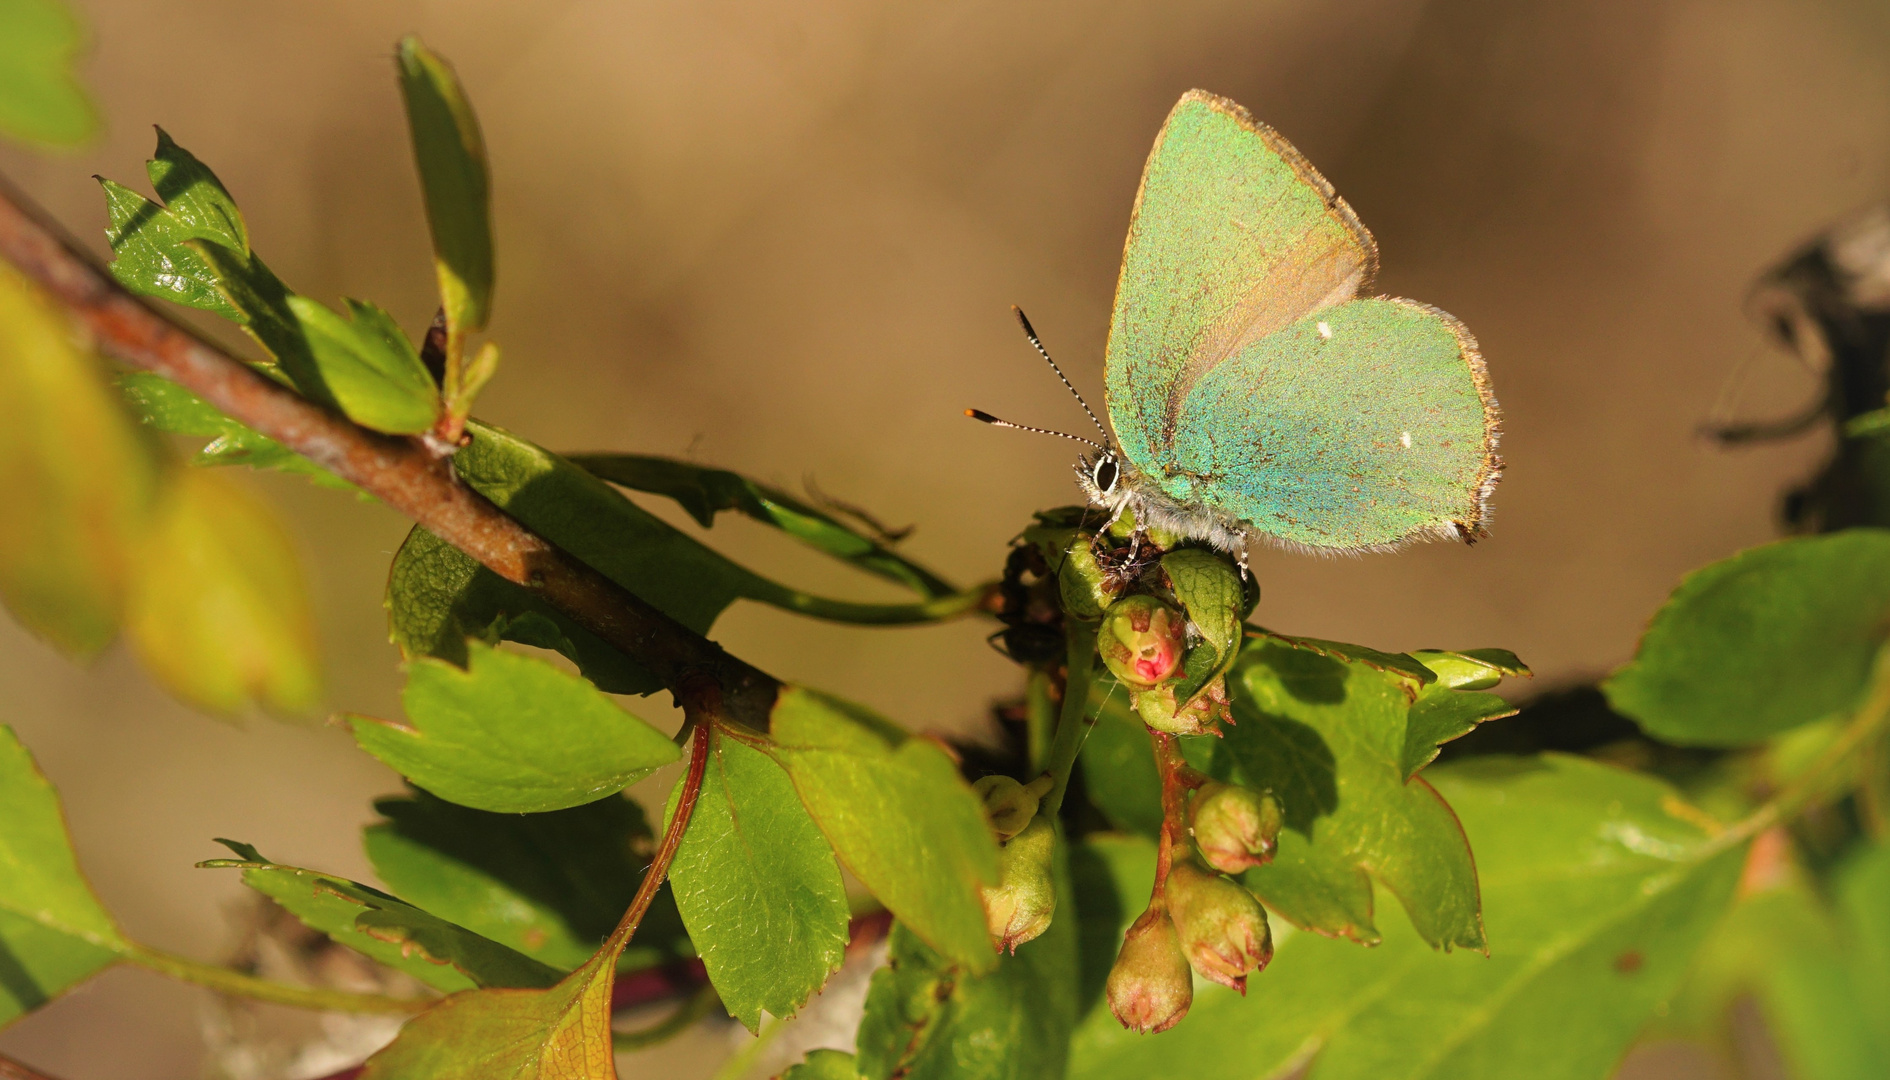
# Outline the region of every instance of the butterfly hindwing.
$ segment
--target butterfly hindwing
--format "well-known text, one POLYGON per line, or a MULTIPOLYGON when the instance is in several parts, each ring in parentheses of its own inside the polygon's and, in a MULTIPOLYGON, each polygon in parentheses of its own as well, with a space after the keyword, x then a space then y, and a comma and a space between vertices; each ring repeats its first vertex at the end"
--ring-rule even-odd
POLYGON ((1376 270, 1376 251, 1369 234, 1327 182, 1288 142, 1231 101, 1193 90, 1171 111, 1146 165, 1130 227, 1111 325, 1105 371, 1108 411, 1120 445, 1130 460, 1151 474, 1173 445, 1182 402, 1203 375, 1247 342, 1283 328, 1316 309, 1352 298, 1376 270))
POLYGON ((1291 545, 1350 550, 1385 548, 1418 537, 1453 538, 1480 534, 1500 464, 1494 456, 1496 412, 1476 342, 1454 317, 1409 300, 1363 299, 1327 308, 1243 348, 1202 376, 1183 402, 1166 474, 1155 478, 1177 498, 1208 503, 1291 545))

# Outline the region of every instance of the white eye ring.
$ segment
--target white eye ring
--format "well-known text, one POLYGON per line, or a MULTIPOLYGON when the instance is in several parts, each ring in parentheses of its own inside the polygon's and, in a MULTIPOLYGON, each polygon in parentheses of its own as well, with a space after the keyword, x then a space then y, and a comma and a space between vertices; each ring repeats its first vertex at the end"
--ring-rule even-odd
POLYGON ((1119 467, 1112 457, 1105 456, 1099 459, 1092 473, 1092 479, 1099 491, 1105 494, 1110 493, 1114 488, 1119 478, 1119 467))

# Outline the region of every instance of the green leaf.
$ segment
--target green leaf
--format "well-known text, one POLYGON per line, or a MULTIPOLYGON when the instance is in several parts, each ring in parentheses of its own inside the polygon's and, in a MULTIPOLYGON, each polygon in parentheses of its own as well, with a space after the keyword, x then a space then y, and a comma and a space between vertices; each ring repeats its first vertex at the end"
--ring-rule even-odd
POLYGON ((6 417, 0 424, 0 600, 25 627, 66 653, 88 658, 104 648, 117 632, 130 570, 130 551, 149 508, 156 472, 155 456, 111 391, 96 359, 75 347, 74 328, 43 294, 8 266, 0 265, 0 401, 5 401, 6 417))
POLYGON ((449 801, 494 812, 539 812, 581 805, 615 793, 680 756, 675 744, 650 725, 622 709, 588 682, 536 658, 499 651, 475 642, 469 644, 466 669, 426 657, 412 662, 402 699, 411 727, 356 715, 348 717, 359 745, 417 785, 449 801))
MULTIPOLYGON (((1072 975, 1076 965, 1076 920, 1060 915, 1041 936, 1022 945, 987 973, 974 973, 944 959, 901 924, 893 926, 888 965, 874 974, 858 1036, 857 1072, 866 1080, 1060 1080, 1065 1075, 1078 993, 1072 975)), ((1060 875, 1059 888, 1068 893, 1068 875, 1060 875)))
POLYGON ((1885 633, 1890 606, 1890 530, 1854 529, 1822 536, 1794 538, 1751 549, 1688 574, 1649 625, 1634 659, 1603 684, 1610 704, 1659 739, 1684 745, 1740 746, 1849 709, 1860 699, 1885 633))
POLYGON ((205 240, 219 244, 243 255, 249 255, 249 244, 244 220, 233 199, 213 172, 180 146, 160 127, 155 157, 146 164, 149 179, 172 219, 181 226, 179 240, 205 240))
POLYGON ((894 725, 858 707, 802 687, 784 688, 772 715, 773 757, 785 767, 803 803, 843 863, 893 914, 931 947, 972 971, 987 971, 997 960, 986 927, 978 887, 997 881, 997 851, 979 799, 959 774, 953 761, 935 742, 908 737, 894 725))
POLYGON ((477 638, 493 644, 507 639, 560 652, 602 691, 618 694, 646 694, 662 687, 655 676, 548 604, 538 593, 505 580, 447 542, 416 525, 397 552, 390 571, 385 604, 390 616, 391 638, 407 659, 430 656, 464 667, 468 639, 477 638))
POLYGON ((110 964, 131 947, 80 874, 56 794, 10 728, 0 724, 0 839, 0 1028, 110 964))
POLYGON ((1222 741, 1249 787, 1275 794, 1286 820, 1273 862, 1248 872, 1244 880, 1267 904, 1298 926, 1371 944, 1377 940, 1372 885, 1374 879, 1396 895, 1425 939, 1442 948, 1485 948, 1475 863, 1452 810, 1422 778, 1406 779, 1408 715, 1421 690, 1437 678, 1413 659, 1321 643, 1317 652, 1292 640, 1260 637, 1247 644, 1230 679, 1235 720, 1222 741), (1412 666, 1427 676, 1423 683, 1405 674, 1412 666))
POLYGON ((302 334, 311 349, 325 385, 346 416, 365 426, 393 434, 412 434, 428 430, 438 418, 441 407, 439 391, 414 348, 390 317, 371 305, 348 299, 353 319, 344 319, 319 303, 303 296, 289 296, 286 302, 300 324, 302 334))
POLYGON ((1401 758, 1401 771, 1407 781, 1437 757, 1442 744, 1468 733, 1481 723, 1514 715, 1520 711, 1499 696, 1475 691, 1494 685, 1505 675, 1529 675, 1529 669, 1505 650, 1479 650, 1462 653, 1428 650, 1413 655, 1437 675, 1437 681, 1423 686, 1408 713, 1404 748, 1401 758))
MULTIPOLYGON (((1576 758, 1554 755, 1538 759, 1480 758, 1429 772, 1457 809, 1477 847, 1489 912, 1490 957, 1435 952, 1400 920, 1387 921, 1382 945, 1371 951, 1309 933, 1280 933, 1270 969, 1250 981, 1246 999, 1218 987, 1202 987, 1188 1016, 1173 1032, 1153 1038, 1125 1033, 1104 1008, 1096 1009, 1077 1032, 1071 1075, 1082 1080, 1240 1080, 1286 1074, 1310 1059, 1306 1080, 1587 1080, 1608 1075, 1640 1028, 1673 992, 1698 944, 1723 912, 1741 870, 1742 849, 1713 839, 1670 788, 1654 779, 1576 758)), ((1118 880, 1128 922, 1138 912, 1153 874, 1152 856, 1104 863, 1139 874, 1118 880)))
POLYGON ((203 254, 185 243, 195 235, 191 227, 163 207, 114 182, 101 178, 110 223, 106 235, 115 258, 109 268, 115 279, 134 293, 155 297, 213 313, 239 323, 245 321, 244 315, 224 294, 219 286, 220 276, 203 254))
POLYGON ((321 702, 321 683, 310 600, 291 541, 270 508, 223 477, 195 470, 175 469, 169 474, 137 553, 138 562, 128 595, 125 628, 144 666, 174 695, 208 710, 232 714, 254 703, 279 714, 300 715, 313 711, 321 702))
POLYGON ((456 332, 483 329, 489 316, 494 279, 494 259, 489 212, 488 180, 485 150, 477 118, 450 64, 410 35, 399 44, 397 63, 416 162, 421 176, 442 300, 449 326, 456 332))
POLYGON ((61 0, 11 0, 0 7, 0 132, 22 141, 63 146, 90 140, 98 128, 98 114, 74 74, 73 63, 84 42, 83 28, 61 0))
POLYGON ((164 432, 212 439, 191 461, 198 466, 242 465, 305 475, 318 486, 354 491, 365 501, 373 498, 292 450, 232 419, 190 391, 162 377, 146 372, 130 372, 120 375, 117 381, 134 414, 144 423, 164 432))
MULTIPOLYGON (((632 900, 655 842, 641 807, 623 796, 609 797, 574 808, 535 814, 502 814, 470 809, 417 790, 409 797, 377 800, 374 807, 386 820, 364 829, 364 847, 381 882, 419 907, 563 971, 581 966, 604 941, 632 900)), ((686 957, 691 951, 668 887, 659 893, 619 966, 626 969, 649 967, 686 957)))
POLYGON ((557 982, 562 972, 374 888, 334 876, 271 862, 250 845, 222 840, 239 858, 211 860, 198 864, 204 868, 240 868, 244 883, 274 900, 308 926, 380 962, 406 972, 437 989, 451 992, 476 986, 543 987, 557 982))
MULTIPOLYGON (((669 872, 678 910, 725 1008, 752 1031, 758 1031, 762 1010, 778 1018, 791 1017, 844 961, 849 914, 843 882, 833 852, 798 799, 788 775, 764 754, 717 732, 697 804, 669 872)), ((673 817, 681 784, 672 792, 667 815, 673 817)))
POLYGON ((403 1025, 395 1040, 366 1061, 359 1080, 616 1080, 610 1026, 613 951, 606 950, 547 990, 489 989, 453 995, 403 1025))
POLYGON ((1188 650, 1187 667, 1188 676, 1175 691, 1176 702, 1186 704, 1208 684, 1232 667, 1243 636, 1242 620, 1246 610, 1243 585, 1235 569, 1226 557, 1201 548, 1182 548, 1163 555, 1161 563, 1179 603, 1187 612, 1192 629, 1200 634, 1203 643, 1188 650), (1198 663, 1196 657, 1204 644, 1208 651, 1198 663))
POLYGON ((927 569, 896 554, 886 546, 784 492, 731 471, 710 468, 662 457, 626 454, 572 455, 570 461, 596 476, 622 487, 668 497, 678 503, 704 528, 711 528, 718 513, 732 510, 777 529, 812 548, 908 588, 928 600, 949 596, 959 591, 927 569))

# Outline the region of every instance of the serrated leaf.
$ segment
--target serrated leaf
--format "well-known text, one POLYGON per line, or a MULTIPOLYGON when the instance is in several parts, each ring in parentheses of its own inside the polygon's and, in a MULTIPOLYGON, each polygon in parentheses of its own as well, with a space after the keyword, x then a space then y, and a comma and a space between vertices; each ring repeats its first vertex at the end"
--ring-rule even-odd
POLYGON ((245 222, 230 195, 213 172, 180 146, 161 127, 157 129, 158 145, 154 158, 147 163, 147 173, 154 189, 172 218, 182 226, 179 240, 206 240, 225 246, 245 256, 250 252, 245 222))
POLYGON ((137 561, 127 600, 125 630, 145 667, 173 694, 204 709, 234 713, 253 703, 280 714, 303 715, 320 705, 321 689, 313 621, 306 585, 290 540, 270 508, 223 477, 195 470, 173 469, 166 481, 136 554, 137 561))
POLYGON ((588 682, 535 658, 496 650, 471 641, 465 670, 429 657, 411 662, 402 699, 409 726, 351 714, 349 721, 359 745, 423 789, 461 805, 498 812, 539 812, 581 805, 611 795, 679 757, 677 746, 653 727, 622 709, 588 682))
POLYGON ((22 141, 63 146, 75 144, 91 138, 98 128, 98 113, 73 73, 74 62, 83 45, 85 36, 80 24, 61 0, 11 0, 0 7, 0 132, 22 141))
POLYGON ((1632 661, 1609 678, 1603 687, 1613 708, 1637 721, 1652 736, 1682 745, 1741 746, 1848 709, 1860 699, 1890 624, 1890 530, 1853 529, 1821 536, 1794 538, 1754 548, 1689 574, 1653 618, 1632 661))
POLYGON ((115 279, 134 293, 155 297, 213 313, 236 322, 244 322, 244 315, 219 289, 220 276, 200 252, 186 244, 193 231, 162 206, 114 182, 101 178, 110 223, 106 235, 115 258, 109 268, 115 279))
POLYGON ((379 890, 343 878, 269 861, 248 844, 223 841, 239 858, 205 861, 201 867, 241 869, 244 884, 271 898, 310 927, 378 961, 408 973, 435 988, 450 992, 478 986, 541 987, 553 985, 562 974, 553 968, 379 890))
MULTIPOLYGON (((641 807, 620 795, 565 810, 521 815, 473 810, 416 790, 410 797, 377 800, 374 808, 387 820, 364 829, 364 847, 377 875, 390 889, 426 910, 563 971, 581 966, 601 945, 632 900, 655 842, 641 807)), ((689 956, 691 950, 669 888, 660 891, 619 965, 622 970, 649 967, 689 956)))
POLYGON ((1285 824, 1273 862, 1248 872, 1244 880, 1268 905, 1299 926, 1368 943, 1378 940, 1371 883, 1375 879, 1396 895, 1425 939, 1440 947, 1484 948, 1475 863, 1452 810, 1422 778, 1405 779, 1408 715, 1424 684, 1404 673, 1414 665, 1434 684, 1436 677, 1408 657, 1345 650, 1322 642, 1317 652, 1292 641, 1260 637, 1250 641, 1229 678, 1235 720, 1222 741, 1248 787, 1273 793, 1283 808, 1285 824))
POLYGON ((1187 613, 1190 624, 1203 641, 1189 650, 1186 660, 1186 676, 1175 691, 1176 702, 1187 703, 1209 683, 1227 671, 1234 662, 1243 634, 1241 621, 1245 614, 1244 589, 1236 570, 1226 558, 1206 549, 1184 548, 1166 553, 1160 561, 1177 599, 1187 613))
POLYGON ((80 873, 56 793, 10 728, 0 724, 0 863, 0 965, 0 1028, 109 965, 131 948, 80 873))
POLYGON ((357 1079, 363 1080, 616 1080, 610 1026, 613 953, 606 951, 546 990, 490 989, 455 994, 405 1024, 392 1042, 368 1059, 357 1079))
POLYGON ((936 575, 836 519, 781 490, 733 472, 655 456, 626 454, 571 455, 571 462, 609 482, 629 489, 665 496, 680 504, 703 528, 711 528, 718 513, 732 510, 777 529, 810 547, 910 589, 928 600, 948 596, 959 591, 936 575))
POLYGON ((909 737, 893 725, 859 707, 804 688, 784 688, 772 713, 770 754, 786 769, 803 803, 841 861, 900 921, 941 954, 973 971, 988 970, 997 960, 986 929, 978 887, 997 882, 997 850, 980 800, 960 776, 951 758, 933 741, 909 737))
MULTIPOLYGON (((945 960, 900 924, 893 926, 888 965, 874 974, 859 1031, 855 1067, 862 1080, 1060 1080, 1065 1075, 1077 1001, 1075 920, 1065 915, 1055 919, 1041 936, 1020 946, 990 971, 979 975, 945 960)), ((1061 873, 1058 888, 1067 893, 1070 879, 1061 873)))
MULTIPOLYGON (((752 1031, 758 1031, 763 1010, 778 1018, 791 1017, 842 963, 848 939, 849 912, 843 883, 833 852, 801 804, 787 774, 764 753, 717 732, 696 808, 671 865, 669 879, 678 909, 724 1007, 752 1031)), ((667 815, 673 816, 681 784, 672 792, 667 815)))
POLYGON ((475 114, 449 62, 409 35, 398 45, 397 64, 413 148, 425 198, 443 306, 454 332, 483 329, 489 316, 494 279, 494 259, 489 212, 489 188, 484 143, 475 114))
MULTIPOLYGON (((1482 758, 1431 770, 1475 841, 1489 905, 1491 956, 1436 953, 1398 919, 1388 920, 1382 946, 1369 950, 1307 933, 1280 934, 1270 969, 1250 982, 1246 999, 1218 987, 1201 987, 1189 1016, 1171 1032, 1153 1039, 1128 1033, 1101 1007, 1091 1014, 1076 1035, 1071 1075, 1082 1080, 1238 1080, 1283 1075, 1306 1064, 1306 1080, 1591 1080, 1608 1074, 1651 1014, 1671 995, 1697 945, 1723 911, 1739 874, 1742 850, 1715 842, 1669 787, 1659 781, 1577 758, 1551 754, 1540 759, 1482 758)), ((1140 872, 1116 885, 1129 903, 1124 924, 1138 913, 1153 874, 1152 851, 1142 860, 1116 858, 1104 864, 1140 872)))
POLYGON ((1442 744, 1463 736, 1482 723, 1515 715, 1519 710, 1497 695, 1476 692, 1495 684, 1506 675, 1531 673, 1514 655, 1503 650, 1482 650, 1462 653, 1428 650, 1412 655, 1437 675, 1437 681, 1423 686, 1408 713, 1401 769, 1407 781, 1437 757, 1442 744))
POLYGON ((305 475, 318 486, 353 491, 364 501, 374 498, 309 460, 231 418, 190 391, 162 377, 146 372, 129 372, 118 376, 119 385, 134 414, 144 423, 164 432, 212 439, 191 459, 193 464, 203 466, 241 465, 305 475))
POLYGON ((306 296, 289 296, 286 302, 297 320, 329 393, 347 417, 369 428, 395 434, 412 434, 428 430, 438 418, 441 408, 439 392, 415 349, 384 311, 358 301, 348 300, 353 319, 346 319, 306 296))
POLYGON ((88 658, 104 648, 117 633, 130 567, 129 550, 149 508, 156 474, 155 456, 109 388, 101 364, 75 346, 73 328, 48 299, 9 266, 0 266, 0 400, 6 403, 7 417, 0 425, 0 600, 25 627, 66 653, 88 658))

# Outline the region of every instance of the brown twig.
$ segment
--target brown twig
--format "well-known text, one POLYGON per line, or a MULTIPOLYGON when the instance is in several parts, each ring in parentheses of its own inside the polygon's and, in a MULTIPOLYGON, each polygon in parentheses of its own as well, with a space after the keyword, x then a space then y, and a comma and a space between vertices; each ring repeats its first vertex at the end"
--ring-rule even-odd
POLYGON ((0 254, 79 317, 102 350, 126 364, 173 380, 247 426, 279 442, 376 497, 511 582, 538 590, 550 604, 652 671, 674 693, 694 678, 706 676, 721 688, 725 715, 763 731, 779 685, 773 678, 731 655, 519 523, 464 483, 453 471, 450 457, 421 438, 400 438, 373 432, 267 378, 193 332, 158 313, 101 271, 83 249, 36 213, 14 192, 0 185, 0 254))
POLYGON ((55 1080, 51 1076, 34 1070, 19 1062, 9 1057, 0 1056, 0 1080, 55 1080))

